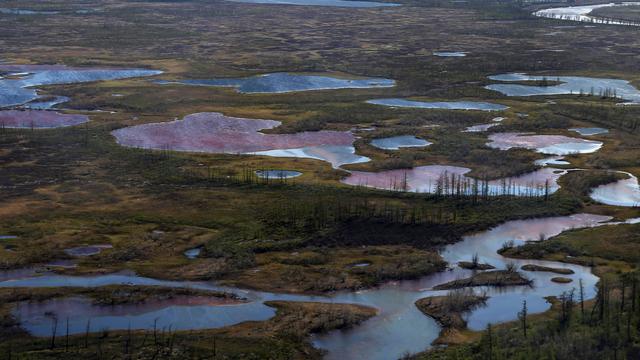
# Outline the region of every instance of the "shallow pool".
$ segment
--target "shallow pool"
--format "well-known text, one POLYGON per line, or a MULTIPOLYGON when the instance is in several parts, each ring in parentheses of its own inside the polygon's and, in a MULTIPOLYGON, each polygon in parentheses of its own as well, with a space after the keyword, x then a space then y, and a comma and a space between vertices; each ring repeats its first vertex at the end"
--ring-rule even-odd
POLYGON ((490 76, 489 79, 506 83, 486 85, 486 89, 497 91, 508 96, 520 96, 524 97, 546 95, 565 95, 569 94, 578 95, 586 95, 614 97, 633 103, 640 103, 640 91, 625 80, 606 78, 598 78, 574 76, 533 76, 520 73, 510 73, 490 76), (508 82, 537 81, 542 81, 547 80, 550 82, 561 82, 558 84, 546 86, 542 86, 519 84, 508 84, 508 82))
POLYGON ((413 147, 424 147, 430 145, 432 143, 414 136, 408 135, 404 135, 402 136, 398 136, 383 138, 374 139, 371 141, 371 145, 378 148, 386 150, 399 150, 400 148, 413 147))
POLYGON ((223 87, 230 87, 234 88, 241 93, 283 93, 300 91, 323 90, 348 89, 386 88, 395 86, 395 81, 390 79, 378 78, 365 78, 361 79, 351 78, 342 78, 329 76, 313 75, 306 75, 290 73, 272 73, 242 78, 212 79, 167 81, 159 82, 162 84, 168 84, 177 83, 187 85, 223 87))
POLYGON ((640 186, 637 177, 627 172, 620 172, 630 177, 612 183, 599 186, 592 190, 590 197, 594 200, 601 203, 609 205, 631 207, 636 207, 640 206, 640 186))
POLYGON ((560 135, 534 135, 522 133, 495 133, 488 136, 490 141, 486 146, 503 150, 508 150, 512 148, 522 148, 534 150, 539 153, 557 155, 583 154, 596 152, 603 146, 602 142, 577 138, 568 137, 560 135))
POLYGON ((260 131, 274 128, 280 125, 280 121, 228 117, 219 113, 198 113, 186 116, 184 119, 160 123, 145 124, 114 130, 112 134, 120 145, 131 147, 150 149, 195 152, 237 154, 245 154, 280 157, 291 157, 317 159, 329 162, 335 167, 347 164, 370 161, 365 157, 356 155, 353 145, 355 137, 350 131, 318 131, 287 134, 265 134, 260 131))
POLYGON ((463 101, 441 102, 431 102, 417 101, 395 98, 391 98, 387 99, 376 99, 367 101, 367 103, 391 107, 410 108, 435 109, 460 110, 499 111, 505 110, 509 108, 503 105, 485 102, 463 101))

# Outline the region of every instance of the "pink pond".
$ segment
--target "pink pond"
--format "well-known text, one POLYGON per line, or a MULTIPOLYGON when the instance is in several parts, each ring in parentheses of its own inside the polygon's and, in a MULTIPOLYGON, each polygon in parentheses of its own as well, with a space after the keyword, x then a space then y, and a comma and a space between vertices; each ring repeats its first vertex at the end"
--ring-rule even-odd
MULTIPOLYGON (((430 165, 407 169, 401 169, 378 172, 370 172, 354 171, 341 182, 349 185, 370 187, 384 190, 417 192, 424 193, 455 193, 472 194, 475 180, 464 175, 471 170, 463 167, 435 165, 430 165)), ((550 168, 545 168, 519 176, 487 181, 489 182, 477 181, 478 194, 496 195, 537 196, 555 192, 559 189, 558 180, 567 171, 550 168)))
POLYGON ((486 146, 503 150, 507 150, 513 148, 522 148, 534 150, 541 153, 559 155, 563 155, 588 153, 592 153, 600 149, 603 144, 602 142, 558 135, 534 135, 519 133, 496 133, 489 136, 490 141, 486 146))
POLYGON ((195 113, 187 116, 183 119, 169 122, 145 124, 116 130, 112 132, 118 143, 124 146, 149 149, 158 149, 195 152, 246 154, 259 154, 275 156, 281 156, 271 152, 276 150, 280 151, 314 147, 351 147, 355 138, 351 132, 328 131, 306 132, 291 134, 265 134, 259 131, 274 128, 280 125, 280 121, 228 117, 219 113, 195 113))
POLYGON ((17 110, 7 110, 3 111, 0 111, 0 128, 53 128, 73 126, 87 122, 89 119, 87 115, 73 114, 64 114, 52 111, 32 110, 19 111, 17 110))

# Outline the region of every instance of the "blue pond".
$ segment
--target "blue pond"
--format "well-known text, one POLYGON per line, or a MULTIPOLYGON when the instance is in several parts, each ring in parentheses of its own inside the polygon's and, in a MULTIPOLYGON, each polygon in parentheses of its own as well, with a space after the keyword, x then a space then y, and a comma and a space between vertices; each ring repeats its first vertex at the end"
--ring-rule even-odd
POLYGON ((446 102, 427 102, 417 101, 395 98, 390 98, 386 99, 376 99, 367 101, 367 103, 392 107, 418 108, 429 109, 467 110, 496 111, 506 110, 508 107, 503 105, 485 102, 462 101, 446 102))
POLYGON ((23 107, 34 110, 48 110, 53 108, 58 105, 69 101, 70 98, 63 96, 57 96, 53 98, 48 100, 40 100, 32 101, 24 105, 23 107))
POLYGON ((185 257, 192 260, 197 258, 200 254, 202 251, 202 247, 197 247, 186 250, 184 253, 185 257))
POLYGON ((607 129, 595 127, 592 127, 588 128, 572 128, 568 130, 576 132, 581 135, 586 136, 590 136, 594 135, 605 134, 609 132, 609 130, 607 129))
POLYGON ((416 137, 414 136, 407 135, 403 136, 399 136, 384 138, 375 139, 371 141, 371 145, 378 148, 388 150, 398 150, 405 147, 424 147, 433 144, 425 140, 416 137))
POLYGON ((434 52, 433 55, 440 57, 464 57, 466 56, 466 52, 434 52))
POLYGON ((625 80, 605 78, 597 78, 574 76, 532 76, 520 73, 505 74, 490 76, 491 80, 506 82, 527 81, 540 81, 545 80, 562 82, 560 84, 548 86, 540 86, 517 84, 492 84, 485 87, 487 89, 497 91, 508 96, 523 96, 556 95, 578 94, 593 95, 604 95, 613 96, 632 103, 640 103, 640 91, 625 80))
POLYGON ((395 81, 390 79, 378 78, 353 79, 339 78, 329 76, 313 75, 304 75, 288 73, 272 73, 262 75, 240 78, 188 80, 170 81, 157 81, 161 84, 166 84, 177 83, 187 85, 223 87, 231 87, 236 88, 239 93, 283 93, 300 91, 321 90, 347 89, 364 88, 385 88, 395 86, 395 81))
POLYGON ((257 170, 256 174, 259 178, 270 179, 288 179, 297 177, 302 175, 302 173, 297 171, 289 170, 257 170))
MULTIPOLYGON (((119 79, 157 75, 162 71, 139 69, 117 69, 95 68, 74 68, 56 65, 12 65, 0 64, 0 73, 5 73, 12 77, 0 78, 0 107, 6 107, 22 105, 40 98, 34 87, 38 86, 67 84, 119 79)), ((36 109, 49 108, 58 103, 66 101, 62 96, 55 100, 31 103, 26 106, 36 109)))

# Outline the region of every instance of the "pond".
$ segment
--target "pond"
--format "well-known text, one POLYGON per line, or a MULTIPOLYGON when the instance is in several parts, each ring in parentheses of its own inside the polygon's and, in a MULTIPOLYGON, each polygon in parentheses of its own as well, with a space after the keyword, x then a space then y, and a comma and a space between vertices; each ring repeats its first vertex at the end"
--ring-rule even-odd
POLYGON ((628 176, 628 178, 611 183, 599 186, 592 190, 590 197, 597 202, 609 205, 631 207, 636 207, 640 206, 640 186, 637 177, 627 172, 620 172, 628 176))
POLYGON ((568 130, 576 132, 583 136, 590 136, 602 134, 606 134, 610 131, 607 129, 596 127, 588 127, 584 128, 572 128, 568 130))
POLYGON ((161 84, 177 84, 201 86, 224 87, 230 87, 235 88, 238 92, 250 94, 255 93, 284 93, 300 91, 347 89, 386 88, 395 86, 395 81, 390 79, 378 78, 364 78, 360 79, 315 75, 306 75, 290 73, 271 73, 267 74, 254 76, 243 78, 231 78, 191 80, 165 81, 155 81, 161 84))
POLYGON ((458 51, 454 52, 448 52, 442 51, 440 52, 434 52, 433 54, 434 56, 443 57, 466 57, 467 52, 462 52, 458 51))
POLYGON ((247 154, 276 157, 285 157, 313 159, 324 161, 331 163, 334 168, 338 168, 344 165, 369 162, 371 160, 367 157, 356 154, 355 149, 352 145, 324 145, 320 146, 312 146, 299 148, 285 149, 278 149, 253 152, 247 154))
POLYGON ((199 257, 202 251, 202 246, 200 246, 198 247, 192 248, 185 251, 184 252, 185 257, 186 257, 191 260, 195 259, 199 257))
POLYGON ((297 171, 291 170, 284 170, 278 169, 276 170, 258 170, 254 173, 260 178, 267 179, 276 179, 274 180, 283 179, 288 179, 298 177, 302 175, 302 173, 297 171))
POLYGON ((73 126, 88 122, 89 116, 78 114, 65 114, 53 111, 37 110, 0 110, 0 128, 21 128, 46 129, 73 126))
MULTIPOLYGON (((51 300, 36 303, 23 302, 12 311, 21 322, 21 326, 36 336, 48 336, 52 330, 52 314, 58 318, 58 333, 62 335, 68 317, 70 334, 84 333, 90 318, 90 331, 126 329, 152 329, 154 324, 160 329, 170 327, 175 330, 202 329, 226 326, 245 321, 258 321, 268 319, 275 314, 274 309, 264 305, 263 301, 276 300, 351 303, 375 307, 380 311, 377 316, 352 329, 336 331, 313 337, 314 345, 328 351, 327 359, 366 359, 377 360, 399 358, 405 353, 422 351, 437 337, 440 329, 435 320, 423 315, 413 303, 420 298, 447 293, 429 290, 435 285, 472 275, 472 271, 456 267, 453 271, 445 271, 415 280, 391 282, 370 290, 334 293, 328 296, 314 296, 278 294, 222 287, 211 283, 168 281, 146 278, 127 273, 80 277, 49 274, 27 277, 21 276, 0 282, 0 287, 92 287, 116 284, 168 286, 236 292, 239 296, 247 298, 248 302, 221 306, 184 301, 176 302, 154 302, 138 305, 101 306, 91 304, 90 300, 80 297, 51 300)), ((500 269, 505 268, 507 263, 514 263, 517 268, 529 264, 570 269, 575 273, 567 276, 573 280, 573 284, 557 284, 550 280, 556 274, 541 272, 525 272, 533 282, 533 287, 479 288, 474 291, 486 291, 490 297, 486 307, 476 309, 466 316, 472 329, 483 329, 488 323, 515 320, 523 300, 527 301, 531 314, 549 309, 544 296, 558 295, 575 287, 579 279, 583 281, 586 300, 594 297, 597 278, 588 267, 554 262, 510 259, 504 258, 496 253, 504 243, 511 241, 516 245, 551 237, 570 229, 604 225, 608 217, 584 214, 570 216, 511 221, 486 231, 464 237, 461 242, 446 246, 441 253, 444 259, 453 265, 460 261, 467 261, 477 254, 480 262, 490 264, 500 269)))
POLYGON ((350 185, 366 187, 392 191, 405 191, 421 193, 429 193, 454 194, 458 191, 462 194, 473 195, 475 191, 478 195, 497 196, 503 195, 526 196, 540 196, 553 193, 559 189, 558 180, 567 171, 550 168, 544 168, 523 175, 493 180, 486 182, 474 179, 465 175, 472 170, 462 167, 438 165, 430 165, 404 169, 389 170, 378 172, 353 171, 340 182, 350 185), (474 189, 474 185, 477 180, 477 189, 474 189), (450 185, 453 180, 454 185, 450 185))
POLYGON ((577 138, 568 137, 560 135, 533 135, 522 133, 494 133, 489 136, 490 143, 485 144, 492 148, 496 148, 502 150, 508 150, 512 148, 523 148, 533 150, 537 152, 545 154, 558 155, 583 154, 596 152, 603 146, 602 142, 577 138))
POLYGON ((118 143, 123 146, 148 149, 213 153, 263 155, 263 156, 309 158, 326 161, 337 167, 346 164, 370 161, 368 158, 356 155, 353 145, 355 138, 350 131, 319 131, 288 134, 265 134, 260 131, 274 128, 280 125, 280 121, 228 117, 219 113, 198 113, 189 115, 180 120, 158 123, 145 124, 119 129, 112 132, 118 143))
POLYGON ((21 105, 40 98, 34 87, 38 86, 51 85, 68 84, 139 77, 143 77, 157 75, 162 73, 161 71, 141 69, 82 68, 68 67, 61 65, 16 65, 0 64, 0 72, 6 72, 11 76, 0 79, 0 108, 5 107, 21 105))
POLYGON ((370 104, 386 106, 390 107, 409 108, 434 109, 461 110, 497 111, 501 111, 509 108, 503 105, 485 102, 462 101, 444 102, 429 102, 417 101, 395 98, 389 98, 387 99, 378 99, 366 101, 370 104))
POLYGON ((0 14, 11 15, 53 15, 61 13, 58 11, 53 11, 35 10, 15 8, 0 8, 0 14))
POLYGON ((381 2, 366 1, 334 0, 226 0, 228 1, 245 3, 258 4, 292 5, 309 6, 326 6, 337 7, 360 8, 390 7, 400 6, 402 4, 381 2))
MULTIPOLYGON (((2 7, 4 8, 0 8, 0 14, 11 15, 22 15, 26 16, 33 15, 55 15, 63 13, 63 11, 51 10, 36 10, 20 8, 6 8, 2 7)), ((81 10, 66 11, 64 12, 75 14, 86 14, 97 11, 96 9, 79 9, 81 10)))
POLYGON ((558 165, 570 165, 570 162, 566 161, 563 156, 555 156, 547 158, 541 159, 534 161, 534 164, 539 166, 558 165))
POLYGON ((371 145, 377 148, 387 150, 399 150, 400 148, 413 147, 424 147, 432 144, 432 143, 414 136, 408 135, 404 135, 402 136, 398 136, 383 138, 374 139, 371 141, 371 145))
POLYGON ((485 132, 492 127, 499 125, 499 123, 495 123, 481 124, 468 127, 463 131, 465 132, 485 132))
POLYGON ((78 257, 84 257, 96 255, 100 253, 105 249, 111 249, 113 245, 107 244, 102 244, 98 245, 93 245, 83 246, 66 249, 63 251, 68 255, 78 257))
POLYGON ((640 26, 640 23, 616 19, 607 19, 590 15, 593 10, 603 8, 610 7, 627 6, 640 5, 640 2, 624 2, 622 3, 611 3, 605 4, 585 5, 579 6, 561 7, 544 9, 534 12, 533 15, 539 17, 563 20, 572 21, 584 22, 596 24, 621 25, 634 26, 640 26))
POLYGON ((53 108, 58 105, 69 101, 70 98, 63 96, 56 96, 47 100, 37 100, 26 103, 22 107, 27 109, 38 110, 48 110, 53 108))
POLYGON ((574 76, 533 76, 520 73, 510 73, 491 76, 488 79, 504 82, 549 81, 551 84, 547 86, 541 86, 521 84, 492 84, 485 87, 487 89, 497 91, 508 96, 519 96, 524 97, 546 95, 567 95, 572 94, 577 95, 581 94, 588 95, 612 97, 616 97, 632 103, 640 103, 640 90, 631 85, 629 81, 617 79, 605 78, 598 78, 574 76))

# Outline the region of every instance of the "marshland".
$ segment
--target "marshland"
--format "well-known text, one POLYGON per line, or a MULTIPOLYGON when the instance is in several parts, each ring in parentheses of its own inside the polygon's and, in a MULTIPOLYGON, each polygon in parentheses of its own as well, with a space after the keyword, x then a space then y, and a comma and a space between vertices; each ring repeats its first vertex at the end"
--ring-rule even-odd
POLYGON ((636 3, 480 1, 329 1, 121 0, 35 1, 0 1, 0 326, 0 354, 6 358, 317 359, 632 359, 640 356, 640 320, 638 254, 640 206, 640 41, 636 3))

